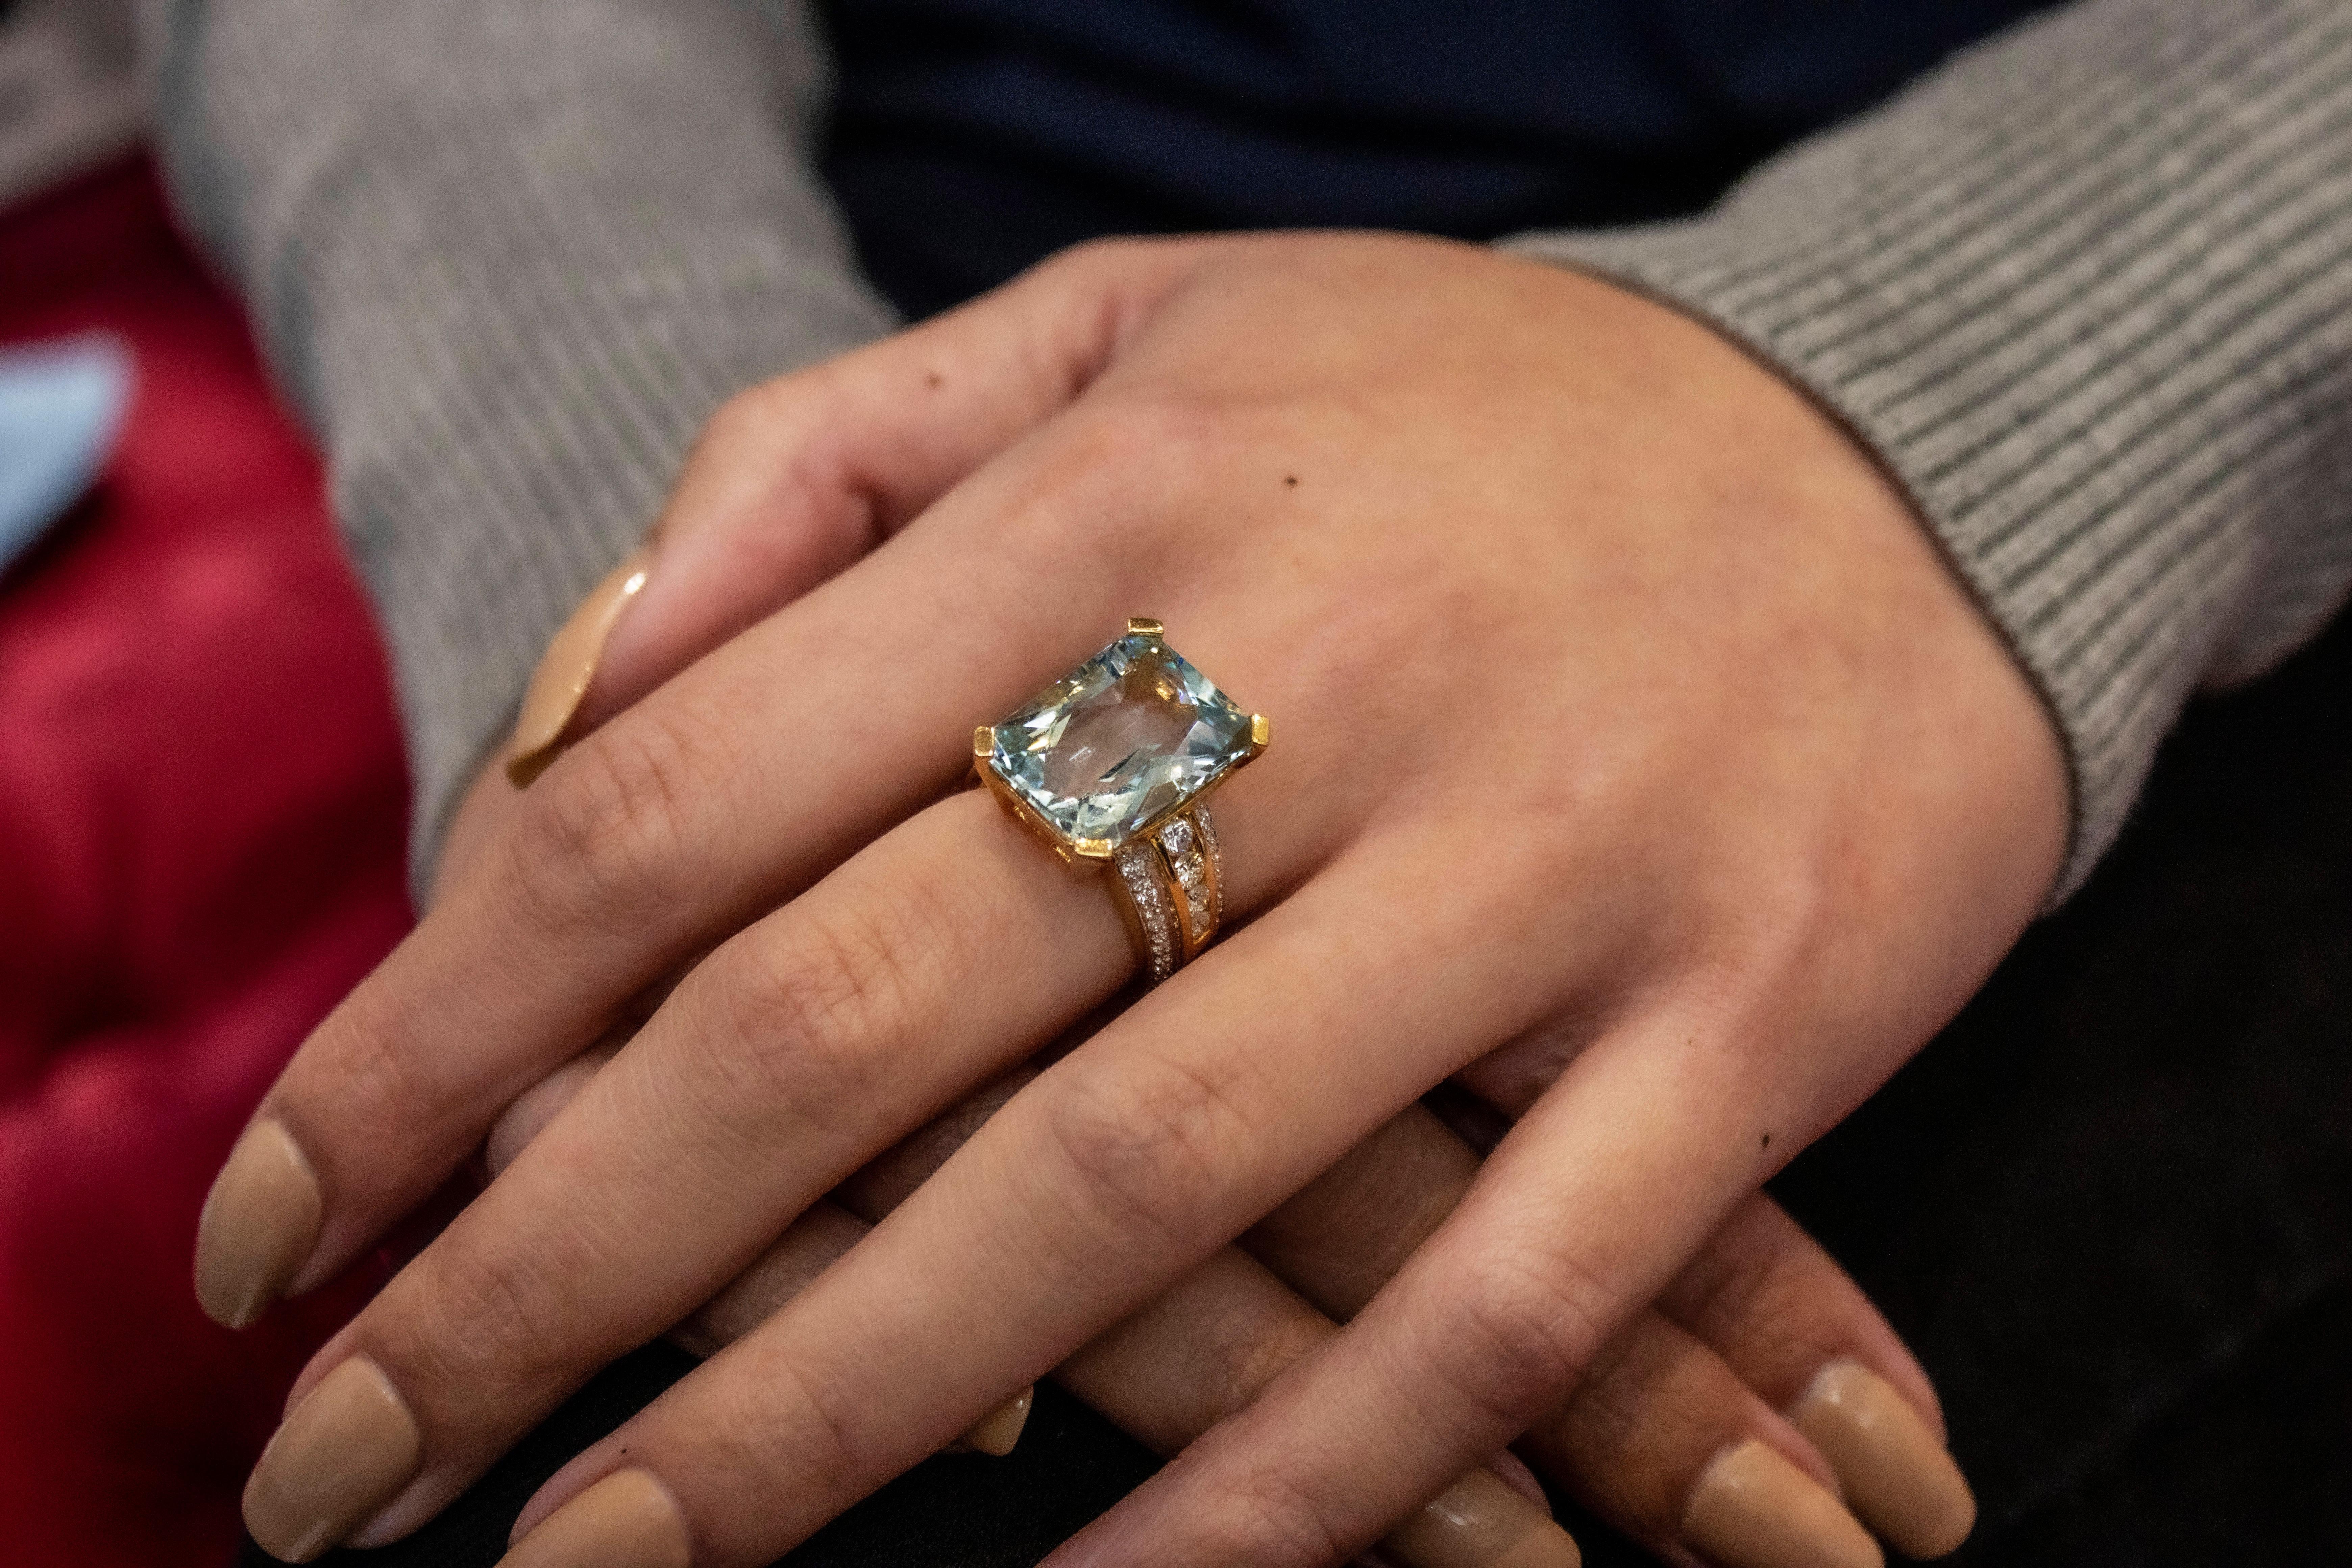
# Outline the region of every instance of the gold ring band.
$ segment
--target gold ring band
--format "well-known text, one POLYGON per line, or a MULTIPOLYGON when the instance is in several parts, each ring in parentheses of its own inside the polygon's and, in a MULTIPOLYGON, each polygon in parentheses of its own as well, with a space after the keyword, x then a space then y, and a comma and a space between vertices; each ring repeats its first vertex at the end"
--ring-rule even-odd
POLYGON ((980 727, 973 735, 974 770, 1007 812, 1045 839, 1066 864, 1094 871, 1110 869, 1112 892, 1137 942, 1141 964, 1152 984, 1165 979, 1213 942, 1222 922, 1225 893, 1222 853, 1204 797, 1271 744, 1271 721, 1242 710, 1166 644, 1160 622, 1138 616, 1120 637, 996 725, 980 727))

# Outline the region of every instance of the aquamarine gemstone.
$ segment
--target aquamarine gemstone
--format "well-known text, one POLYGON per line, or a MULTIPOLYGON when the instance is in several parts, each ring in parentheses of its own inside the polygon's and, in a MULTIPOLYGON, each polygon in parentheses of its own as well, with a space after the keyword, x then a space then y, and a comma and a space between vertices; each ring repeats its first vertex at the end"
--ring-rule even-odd
POLYGON ((1107 840, 1114 848, 1139 829, 1186 803, 1251 752, 1251 718, 1159 637, 1130 634, 1114 642, 995 727, 990 765, 1008 787, 1068 840, 1107 840))

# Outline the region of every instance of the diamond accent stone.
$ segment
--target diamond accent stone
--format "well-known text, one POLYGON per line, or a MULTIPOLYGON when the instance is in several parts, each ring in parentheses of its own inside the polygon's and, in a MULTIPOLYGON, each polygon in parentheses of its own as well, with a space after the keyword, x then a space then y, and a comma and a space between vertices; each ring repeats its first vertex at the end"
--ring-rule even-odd
POLYGON ((1175 858, 1171 863, 1173 874, 1178 882, 1189 889, 1201 882, 1204 874, 1203 864, 1197 854, 1187 854, 1175 858))
POLYGON ((1181 817, 1166 823, 1160 831, 1160 840, 1162 847, 1171 857, 1182 855, 1192 847, 1193 836, 1190 822, 1181 817))
POLYGON ((1206 857, 1215 863, 1216 874, 1212 921, 1214 925, 1222 927, 1224 898, 1222 862, 1215 829, 1210 808, 1203 804, 1191 815, 1197 820, 1200 837, 1206 857))
POLYGON ((1167 978, 1176 968, 1177 933, 1174 925, 1174 915, 1159 880, 1151 872, 1150 850, 1136 845, 1123 851, 1117 859, 1117 868, 1134 902, 1149 946, 1151 978, 1155 984, 1167 978))
POLYGON ((990 766, 1005 785, 1054 830, 1070 841, 1098 840, 1120 846, 1139 829, 1180 807, 1251 752, 1251 718, 1158 637, 1132 634, 1119 638, 993 728, 990 766))

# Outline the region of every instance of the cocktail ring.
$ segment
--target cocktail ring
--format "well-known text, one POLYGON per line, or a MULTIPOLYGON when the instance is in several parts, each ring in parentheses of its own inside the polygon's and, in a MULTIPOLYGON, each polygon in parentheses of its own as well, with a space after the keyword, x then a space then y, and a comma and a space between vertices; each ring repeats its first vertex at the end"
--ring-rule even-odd
POLYGON ((1265 715, 1245 713, 1165 643, 1160 621, 1135 617, 1123 636, 994 726, 974 731, 975 770, 1006 811, 1033 829, 1071 866, 1115 871, 1109 881, 1154 984, 1166 978, 1214 939, 1223 912, 1223 863, 1205 795, 1271 743, 1271 721, 1265 715))

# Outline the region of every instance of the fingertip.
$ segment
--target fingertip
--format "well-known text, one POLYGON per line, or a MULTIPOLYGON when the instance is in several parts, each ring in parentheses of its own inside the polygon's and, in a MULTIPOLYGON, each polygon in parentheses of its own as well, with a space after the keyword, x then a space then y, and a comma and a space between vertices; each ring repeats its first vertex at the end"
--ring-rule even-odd
POLYGON ((1828 1364, 1790 1410, 1790 1419, 1837 1469, 1854 1512, 1906 1556, 1931 1560, 1954 1551, 1973 1529, 1977 1505, 1962 1471, 1916 1408, 1886 1380, 1850 1358, 1828 1364))
POLYGON ((682 1510, 659 1480, 644 1469, 629 1468, 608 1475, 524 1531, 520 1521, 499 1568, 689 1568, 693 1553, 682 1510))
POLYGON ((1884 1552, 1845 1507, 1768 1442, 1751 1438, 1716 1456, 1695 1485, 1682 1521, 1684 1537, 1723 1568, 1884 1568, 1884 1552))
POLYGON ((1032 1411, 1035 1386, 1029 1384, 964 1433, 960 1442, 971 1450, 994 1458, 1009 1456, 1017 1444, 1032 1411))
POLYGON ((233 1329, 247 1328, 297 1283, 314 1253, 324 1213, 321 1188, 308 1159, 289 1131, 276 1119, 264 1119, 248 1128, 229 1155, 209 1194, 199 1219, 193 1280, 199 1305, 213 1321, 233 1329))

